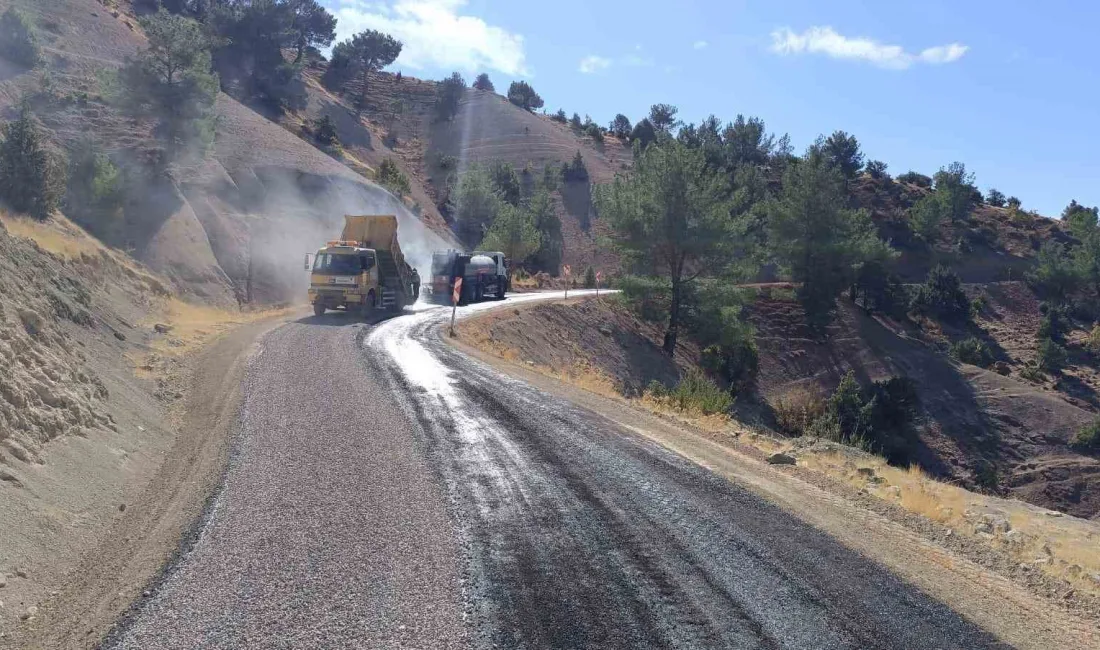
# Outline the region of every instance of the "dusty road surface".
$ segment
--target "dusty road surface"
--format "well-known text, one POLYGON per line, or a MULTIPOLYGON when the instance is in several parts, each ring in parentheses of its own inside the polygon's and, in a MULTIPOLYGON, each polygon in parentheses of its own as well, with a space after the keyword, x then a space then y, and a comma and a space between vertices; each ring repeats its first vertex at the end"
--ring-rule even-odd
POLYGON ((747 491, 602 417, 509 378, 447 346, 437 332, 450 310, 428 309, 369 326, 338 316, 305 319, 268 334, 248 373, 244 411, 224 485, 191 550, 108 644, 124 648, 259 647, 743 648, 999 648, 994 638, 882 568, 747 491))

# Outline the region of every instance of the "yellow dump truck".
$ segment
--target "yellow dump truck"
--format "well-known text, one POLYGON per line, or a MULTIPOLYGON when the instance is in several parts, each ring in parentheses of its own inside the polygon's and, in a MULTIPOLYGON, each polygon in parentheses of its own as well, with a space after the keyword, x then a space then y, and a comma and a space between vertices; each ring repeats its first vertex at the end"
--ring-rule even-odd
POLYGON ((308 293, 315 315, 322 315, 326 309, 343 309, 367 316, 379 309, 399 311, 406 305, 415 302, 419 296, 420 280, 418 272, 406 262, 399 245, 397 236, 398 224, 396 215, 346 215, 344 228, 339 240, 330 241, 315 253, 306 257, 306 268, 311 271, 311 284, 308 293))

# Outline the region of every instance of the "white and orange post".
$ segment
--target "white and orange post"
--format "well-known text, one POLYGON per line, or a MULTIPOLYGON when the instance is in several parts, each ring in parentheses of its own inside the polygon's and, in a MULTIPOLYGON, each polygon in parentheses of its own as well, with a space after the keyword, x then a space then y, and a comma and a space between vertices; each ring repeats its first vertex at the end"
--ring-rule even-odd
POLYGON ((562 265, 562 270, 564 275, 566 279, 565 286, 565 299, 568 300, 568 293, 569 287, 571 280, 571 267, 568 265, 562 265))
POLYGON ((454 288, 452 292, 452 316, 450 326, 450 336, 455 337, 455 328, 454 330, 457 306, 460 299, 463 280, 460 276, 455 282, 454 288))

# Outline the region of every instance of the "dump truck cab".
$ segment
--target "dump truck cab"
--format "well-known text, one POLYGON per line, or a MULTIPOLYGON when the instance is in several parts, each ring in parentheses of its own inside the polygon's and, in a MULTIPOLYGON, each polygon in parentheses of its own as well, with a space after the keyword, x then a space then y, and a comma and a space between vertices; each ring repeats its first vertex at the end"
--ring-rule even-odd
POLYGON ((405 262, 397 241, 397 218, 393 215, 358 216, 347 215, 341 239, 332 241, 311 256, 307 256, 306 265, 311 272, 311 281, 308 295, 315 314, 320 316, 328 309, 343 309, 347 311, 357 311, 366 316, 378 309, 397 311, 417 300, 420 286, 419 274, 405 262))

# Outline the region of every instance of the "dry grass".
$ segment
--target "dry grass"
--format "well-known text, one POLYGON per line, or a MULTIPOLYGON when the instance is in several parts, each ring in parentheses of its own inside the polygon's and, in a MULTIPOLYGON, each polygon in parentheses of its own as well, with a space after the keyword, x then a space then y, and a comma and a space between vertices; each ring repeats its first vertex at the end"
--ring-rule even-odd
MULTIPOLYGON (((1021 502, 971 492, 957 486, 936 481, 915 465, 905 468, 891 467, 884 460, 869 456, 854 460, 851 456, 835 451, 808 451, 798 453, 799 465, 821 472, 907 510, 948 526, 960 534, 983 541, 1008 553, 1017 561, 1069 582, 1080 591, 1100 595, 1100 527, 1097 523, 1064 516, 1049 516, 1046 510, 1021 502), (985 514, 1006 520, 1012 530, 996 530, 992 533, 977 532, 975 528, 985 514), (859 472, 859 468, 870 468, 874 475, 859 472)), ((746 441, 770 453, 786 447, 780 442, 763 438, 744 437, 746 441)))
POLYGON ((826 411, 826 402, 817 387, 794 386, 771 400, 777 423, 780 429, 789 434, 800 435, 807 430, 812 423, 826 411))
POLYGON ((200 347, 216 336, 240 325, 254 322, 290 312, 292 308, 281 308, 251 311, 241 311, 191 303, 174 297, 170 297, 161 301, 160 305, 152 311, 143 324, 150 327, 160 324, 166 325, 171 328, 163 337, 155 341, 151 347, 160 354, 171 356, 182 356, 200 347))
POLYGON ((97 255, 106 248, 103 245, 67 220, 59 218, 53 218, 47 221, 39 221, 28 217, 12 215, 6 212, 0 212, 0 220, 11 235, 32 240, 42 249, 65 259, 77 259, 84 255, 97 255))

